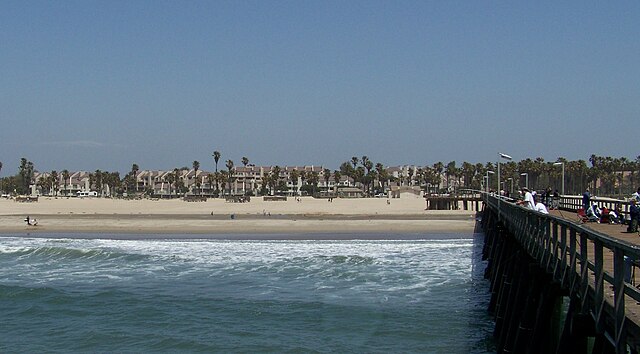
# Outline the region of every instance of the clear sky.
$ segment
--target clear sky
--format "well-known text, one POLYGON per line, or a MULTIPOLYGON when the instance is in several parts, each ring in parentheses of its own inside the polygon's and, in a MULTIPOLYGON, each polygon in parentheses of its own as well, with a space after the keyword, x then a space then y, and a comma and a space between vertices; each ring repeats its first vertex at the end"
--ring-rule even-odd
POLYGON ((217 150, 239 165, 243 155, 256 165, 284 165, 322 164, 333 170, 352 156, 364 156, 387 165, 495 161, 500 151, 519 159, 542 157, 551 162, 560 156, 572 160, 587 159, 592 154, 635 159, 640 153, 640 1, 634 1, 283 1, 6 1, 0 2, 0 160, 4 165, 1 176, 16 173, 20 158, 25 156, 39 170, 102 170, 127 172, 135 162, 143 169, 173 169, 200 161, 201 169, 213 170, 212 151, 217 150))

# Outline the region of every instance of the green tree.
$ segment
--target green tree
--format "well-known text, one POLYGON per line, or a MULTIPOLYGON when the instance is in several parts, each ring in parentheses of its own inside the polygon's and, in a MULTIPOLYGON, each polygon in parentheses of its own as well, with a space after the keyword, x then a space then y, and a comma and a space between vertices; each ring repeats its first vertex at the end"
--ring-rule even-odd
POLYGON ((232 185, 233 176, 233 172, 234 162, 230 159, 226 161, 226 166, 228 170, 228 175, 227 179, 229 188, 229 195, 231 195, 232 185))
POLYGON ((58 174, 56 170, 53 170, 51 173, 50 177, 51 179, 51 190, 53 193, 55 198, 56 196, 57 198, 57 194, 59 187, 59 178, 58 174))
POLYGON ((300 172, 296 169, 293 169, 290 174, 290 178, 293 186, 294 186, 294 192, 296 195, 300 193, 299 192, 298 180, 300 176, 300 172))
POLYGON ((139 171, 139 167, 138 165, 134 163, 132 166, 131 172, 133 179, 135 192, 137 193, 138 191, 137 175, 139 171))
POLYGON ((218 163, 221 157, 221 153, 218 151, 214 151, 212 155, 214 159, 215 165, 215 172, 218 172, 218 163))
MULTIPOLYGON (((197 161, 193 161, 192 165, 194 172, 194 176, 195 180, 196 190, 200 191, 200 180, 198 177, 198 171, 200 167, 200 163, 196 160, 197 161)), ((200 194, 200 192, 197 193, 200 194)))
POLYGON ((33 163, 29 161, 25 158, 21 158, 21 163, 19 169, 17 189, 18 194, 29 194, 29 187, 33 179, 34 171, 34 167, 33 163))
POLYGON ((327 191, 329 188, 329 181, 331 177, 331 170, 327 168, 324 168, 323 171, 323 177, 325 181, 325 184, 327 188, 327 191))
POLYGON ((68 170, 66 169, 65 168, 62 172, 62 177, 64 181, 63 184, 64 186, 65 196, 68 196, 69 192, 68 194, 67 186, 70 178, 70 174, 68 170))
POLYGON ((334 181, 334 187, 337 192, 337 190, 338 186, 341 180, 342 174, 341 176, 341 172, 337 170, 336 169, 333 173, 334 181))
POLYGON ((175 169, 173 173, 168 173, 165 178, 166 182, 168 183, 168 188, 169 196, 171 199, 172 194, 172 190, 171 187, 176 181, 176 176, 175 169))
POLYGON ((212 190, 216 181, 215 176, 214 174, 210 173, 208 174, 207 175, 207 182, 209 186, 209 192, 211 195, 211 190, 212 190))

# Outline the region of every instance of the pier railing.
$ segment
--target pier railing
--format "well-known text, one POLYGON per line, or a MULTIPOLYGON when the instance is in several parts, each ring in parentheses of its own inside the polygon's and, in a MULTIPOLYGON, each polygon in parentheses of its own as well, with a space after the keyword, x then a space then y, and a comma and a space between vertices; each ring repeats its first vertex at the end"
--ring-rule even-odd
MULTIPOLYGON (((640 292, 635 286, 633 267, 640 259, 640 247, 614 238, 584 226, 559 217, 539 213, 491 195, 484 194, 485 212, 483 219, 489 217, 506 229, 538 264, 567 294, 574 301, 580 301, 580 308, 588 313, 594 322, 596 332, 606 337, 618 353, 626 353, 628 348, 636 354, 640 345, 640 292)), ((566 198, 565 203, 572 203, 573 198, 566 198)))
MULTIPOLYGON (((626 219, 628 219, 630 207, 630 202, 626 200, 622 200, 618 199, 602 197, 591 197, 591 202, 595 202, 601 209, 605 207, 610 210, 619 210, 622 215, 620 215, 626 219)), ((559 204, 560 209, 564 210, 575 211, 583 207, 582 200, 582 196, 577 196, 565 195, 560 197, 559 204)))

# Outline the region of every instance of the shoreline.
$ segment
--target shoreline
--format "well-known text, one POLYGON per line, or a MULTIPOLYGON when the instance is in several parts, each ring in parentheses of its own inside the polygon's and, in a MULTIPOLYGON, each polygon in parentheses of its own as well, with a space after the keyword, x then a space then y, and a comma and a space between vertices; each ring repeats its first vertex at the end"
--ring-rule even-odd
POLYGON ((432 211, 424 210, 424 201, 416 198, 394 199, 389 206, 385 200, 368 199, 341 200, 330 204, 326 200, 306 199, 300 203, 294 201, 280 202, 266 202, 259 200, 244 204, 226 203, 222 200, 215 200, 202 203, 192 203, 181 201, 129 201, 105 199, 47 199, 34 203, 17 203, 10 201, 0 201, 0 236, 11 234, 103 234, 159 236, 176 235, 194 235, 218 238, 222 235, 272 235, 315 234, 350 234, 365 233, 370 235, 393 234, 426 234, 443 233, 474 234, 476 225, 476 211, 462 210, 432 211), (23 221, 27 215, 38 220, 38 226, 28 226, 23 221))

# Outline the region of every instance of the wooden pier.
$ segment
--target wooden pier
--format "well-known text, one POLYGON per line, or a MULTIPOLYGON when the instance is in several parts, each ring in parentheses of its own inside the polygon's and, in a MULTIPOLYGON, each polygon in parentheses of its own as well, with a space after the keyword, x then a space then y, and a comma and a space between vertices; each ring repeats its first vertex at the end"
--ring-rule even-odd
POLYGON ((562 216, 541 214, 485 194, 482 224, 485 234, 484 256, 488 263, 485 275, 490 281, 492 294, 489 309, 496 321, 494 334, 499 353, 638 353, 640 349, 640 292, 636 287, 634 269, 640 259, 640 247, 636 244, 619 239, 562 216))
POLYGON ((425 195, 426 206, 426 210, 461 210, 471 210, 480 211, 482 199, 480 195, 449 195, 445 196, 433 195, 425 195))

